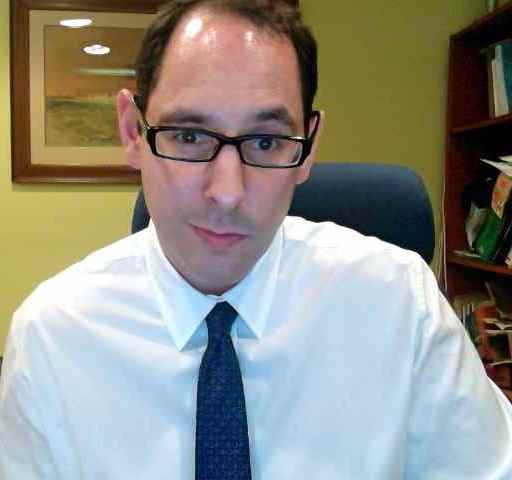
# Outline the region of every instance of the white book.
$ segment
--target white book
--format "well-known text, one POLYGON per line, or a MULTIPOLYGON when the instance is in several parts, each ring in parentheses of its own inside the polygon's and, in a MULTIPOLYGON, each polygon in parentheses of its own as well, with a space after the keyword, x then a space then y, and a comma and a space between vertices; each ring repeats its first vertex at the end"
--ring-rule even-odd
POLYGON ((494 116, 498 116, 502 114, 500 112, 500 107, 498 98, 497 81, 497 72, 496 59, 492 57, 491 64, 492 82, 494 115, 494 116))
POLYGON ((505 259, 505 264, 508 268, 512 269, 512 247, 511 247, 505 259))

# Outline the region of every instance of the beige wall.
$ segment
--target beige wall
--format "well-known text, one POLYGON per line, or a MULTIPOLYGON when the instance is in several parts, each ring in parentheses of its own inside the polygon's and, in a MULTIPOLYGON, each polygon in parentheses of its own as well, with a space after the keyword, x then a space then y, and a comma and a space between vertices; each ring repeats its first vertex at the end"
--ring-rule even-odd
MULTIPOLYGON (((425 2, 371 0, 366 2, 303 0, 306 16, 314 28, 320 43, 320 69, 321 79, 318 106, 327 110, 328 124, 321 153, 321 160, 394 163, 409 165, 421 174, 429 187, 435 210, 439 212, 444 141, 444 114, 448 35, 484 13, 484 0, 429 0, 425 2)), ((28 186, 12 185, 10 178, 10 129, 8 0, 0 0, 0 132, 0 218, 0 352, 3 346, 13 310, 39 282, 95 249, 127 234, 135 187, 103 186, 28 186)))

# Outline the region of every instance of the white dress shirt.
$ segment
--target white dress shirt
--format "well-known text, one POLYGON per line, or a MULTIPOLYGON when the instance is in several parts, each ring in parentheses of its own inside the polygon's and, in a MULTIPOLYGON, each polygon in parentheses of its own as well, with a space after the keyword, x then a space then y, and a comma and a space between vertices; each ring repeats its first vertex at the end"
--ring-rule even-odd
POLYGON ((131 479, 194 480, 194 433, 197 372, 208 339, 204 318, 218 300, 228 300, 240 314, 231 330, 243 377, 254 480, 415 479, 511 480, 512 476, 512 407, 500 391, 487 379, 477 353, 436 284, 431 271, 418 255, 330 223, 316 224, 288 216, 270 247, 245 279, 222 297, 205 296, 186 283, 164 257, 153 226, 95 253, 39 286, 14 315, 0 385, 0 479, 5 480, 112 480, 131 479))

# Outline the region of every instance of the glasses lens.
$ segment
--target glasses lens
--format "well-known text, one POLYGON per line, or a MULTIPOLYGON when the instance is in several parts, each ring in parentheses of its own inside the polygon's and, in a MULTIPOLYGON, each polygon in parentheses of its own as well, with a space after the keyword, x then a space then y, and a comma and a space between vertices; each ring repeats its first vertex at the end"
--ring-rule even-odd
POLYGON ((301 157, 302 151, 302 144, 293 140, 270 136, 261 136, 252 138, 243 142, 241 146, 244 159, 247 163, 260 166, 274 166, 279 167, 292 166, 298 163, 301 157))
POLYGON ((217 139, 204 133, 189 129, 173 129, 169 130, 158 131, 155 140, 157 152, 162 155, 173 158, 194 161, 208 160, 216 150, 218 143, 217 139))

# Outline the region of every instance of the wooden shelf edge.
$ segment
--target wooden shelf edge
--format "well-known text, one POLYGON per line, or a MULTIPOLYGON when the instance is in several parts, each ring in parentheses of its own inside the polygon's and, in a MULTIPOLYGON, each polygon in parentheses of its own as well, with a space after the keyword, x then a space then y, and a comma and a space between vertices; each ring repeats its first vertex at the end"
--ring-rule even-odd
POLYGON ((512 269, 505 266, 497 265, 487 262, 479 260, 466 258, 457 255, 453 253, 447 254, 447 263, 454 264, 474 269, 496 273, 504 275, 512 276, 512 269))
POLYGON ((508 1, 503 5, 502 5, 491 12, 479 18, 467 27, 452 36, 456 40, 474 36, 484 29, 492 28, 496 25, 502 23, 504 17, 510 18, 512 15, 512 1, 508 1))
POLYGON ((509 114, 470 124, 457 127, 451 129, 450 132, 453 135, 459 135, 473 132, 490 128, 497 126, 509 125, 512 126, 512 113, 509 114))

